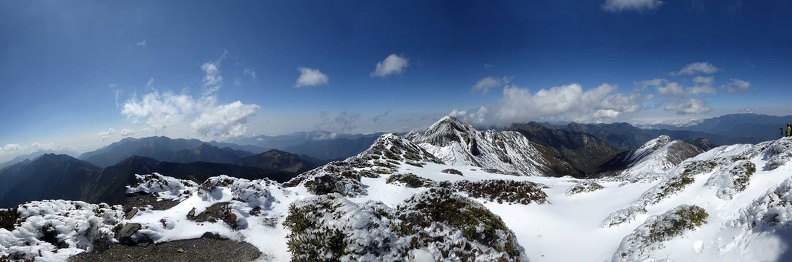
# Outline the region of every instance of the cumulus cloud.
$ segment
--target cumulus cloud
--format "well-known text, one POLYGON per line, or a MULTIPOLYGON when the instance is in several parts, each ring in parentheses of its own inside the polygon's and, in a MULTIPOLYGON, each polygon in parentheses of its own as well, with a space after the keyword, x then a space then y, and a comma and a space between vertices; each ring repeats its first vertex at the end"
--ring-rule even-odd
POLYGON ((489 124, 488 122, 490 115, 490 110, 485 106, 481 106, 476 110, 472 110, 468 111, 458 110, 454 109, 449 115, 450 116, 458 118, 470 123, 483 124, 489 124))
POLYGON ((330 78, 319 70, 305 67, 301 67, 297 69, 300 73, 300 74, 296 82, 295 87, 312 86, 323 85, 328 84, 330 78))
POLYGON ((108 140, 111 135, 115 133, 115 130, 111 128, 106 131, 102 131, 96 134, 101 137, 102 141, 104 141, 108 140))
POLYGON ((618 117, 621 113, 621 112, 615 110, 607 109, 600 109, 602 110, 598 110, 594 113, 593 117, 598 119, 607 118, 614 118, 618 117))
POLYGON ((173 125, 183 120, 186 115, 192 113, 196 110, 197 106, 195 99, 187 94, 177 94, 169 92, 161 94, 156 90, 145 95, 140 99, 133 97, 126 101, 122 108, 122 114, 134 123, 136 123, 141 119, 146 119, 146 124, 156 130, 161 130, 173 125))
POLYGON ((120 134, 124 137, 126 137, 134 135, 134 130, 126 129, 122 129, 120 132, 120 134))
MULTIPOLYGON (((140 130, 142 134, 155 133, 174 127, 190 126, 193 132, 207 137, 228 138, 246 135, 246 125, 248 121, 260 107, 254 104, 245 104, 239 101, 226 104, 218 103, 217 92, 222 84, 222 77, 219 73, 219 62, 225 55, 214 62, 202 64, 201 69, 204 74, 203 80, 204 88, 201 97, 194 97, 186 93, 175 93, 168 91, 162 93, 152 87, 152 91, 140 97, 133 96, 123 104, 121 114, 134 123, 144 120, 148 127, 140 130)), ((127 130, 126 134, 131 135, 135 133, 131 130, 127 130)))
POLYGON ((610 12, 635 11, 641 12, 645 11, 649 11, 658 9, 665 2, 657 0, 606 0, 602 7, 603 10, 610 12))
POLYGON ((219 105, 203 111, 199 117, 190 124, 195 132, 208 137, 210 136, 227 138, 234 137, 239 137, 246 134, 246 124, 249 117, 254 115, 259 106, 254 104, 244 104, 239 101, 236 101, 229 104, 219 105))
POLYGON ((738 79, 730 79, 730 81, 725 87, 729 93, 740 93, 747 92, 751 85, 751 83, 747 81, 738 79))
POLYGON ((713 65, 707 62, 696 62, 687 65, 677 72, 675 73, 681 75, 706 74, 711 74, 716 72, 720 70, 720 69, 713 65))
POLYGON ((643 96, 637 93, 628 95, 614 93, 618 87, 613 85, 604 84, 592 89, 584 91, 580 84, 570 84, 532 92, 526 88, 521 88, 513 85, 504 88, 502 97, 498 104, 493 106, 483 106, 475 110, 464 111, 455 109, 449 114, 471 123, 478 124, 486 124, 505 125, 514 122, 522 122, 541 119, 558 120, 584 117, 585 118, 602 118, 615 117, 626 112, 635 112, 643 108, 643 102, 652 96, 643 96))
POLYGON ((703 100, 689 98, 687 99, 676 100, 668 102, 664 107, 664 110, 669 111, 673 111, 679 114, 702 114, 711 112, 712 110, 707 102, 703 100))
POLYGON ((17 144, 6 144, 5 146, 1 147, 0 148, 0 155, 11 154, 20 151, 22 151, 28 149, 24 146, 17 144))
POLYGON ((408 67, 409 63, 408 59, 406 57, 397 55, 395 54, 391 54, 382 61, 377 63, 375 71, 371 73, 371 77, 385 77, 390 75, 399 74, 403 73, 406 68, 408 67))

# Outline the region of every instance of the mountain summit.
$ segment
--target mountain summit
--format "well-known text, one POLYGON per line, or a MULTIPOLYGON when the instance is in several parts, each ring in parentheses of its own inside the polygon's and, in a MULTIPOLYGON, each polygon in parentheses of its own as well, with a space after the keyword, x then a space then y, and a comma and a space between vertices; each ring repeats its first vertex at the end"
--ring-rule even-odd
POLYGON ((569 165, 565 162, 552 162, 547 156, 545 148, 539 148, 525 137, 519 133, 511 131, 496 131, 492 130, 480 131, 454 117, 446 116, 431 126, 423 132, 412 132, 407 135, 407 139, 419 145, 448 165, 462 165, 477 166, 498 173, 532 176, 553 176, 554 165, 569 165))

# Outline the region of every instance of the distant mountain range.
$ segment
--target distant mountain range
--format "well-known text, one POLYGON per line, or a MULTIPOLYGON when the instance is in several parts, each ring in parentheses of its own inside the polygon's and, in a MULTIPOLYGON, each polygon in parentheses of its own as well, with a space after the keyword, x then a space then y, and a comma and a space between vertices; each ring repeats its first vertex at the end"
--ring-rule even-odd
MULTIPOLYGON (((135 155, 126 157, 113 165, 102 167, 66 155, 46 154, 31 160, 25 160, 0 170, 0 207, 7 207, 34 200, 49 199, 63 199, 118 204, 124 200, 125 186, 133 182, 134 174, 147 174, 153 172, 158 172, 182 179, 189 179, 199 183, 212 176, 225 175, 242 178, 255 179, 266 177, 279 182, 284 182, 300 173, 316 167, 318 164, 304 160, 297 155, 277 150, 271 150, 257 154, 225 148, 221 149, 208 144, 199 144, 197 148, 181 150, 172 154, 160 154, 189 163, 168 162, 148 157, 135 155)), ((116 146, 105 152, 118 157, 123 148, 116 146)), ((165 138, 159 137, 152 140, 168 144, 181 143, 165 138)), ((159 149, 160 145, 148 144, 148 149, 159 149)), ((89 159, 104 159, 98 154, 89 159)), ((153 150, 147 152, 164 152, 153 150)))
POLYGON ((240 144, 257 146, 263 148, 270 148, 277 149, 297 154, 310 156, 318 159, 327 161, 334 160, 341 160, 358 154, 362 152, 366 149, 379 137, 385 133, 363 134, 336 134, 324 131, 316 131, 312 132, 298 132, 287 135, 275 136, 258 136, 231 140, 231 142, 240 144))

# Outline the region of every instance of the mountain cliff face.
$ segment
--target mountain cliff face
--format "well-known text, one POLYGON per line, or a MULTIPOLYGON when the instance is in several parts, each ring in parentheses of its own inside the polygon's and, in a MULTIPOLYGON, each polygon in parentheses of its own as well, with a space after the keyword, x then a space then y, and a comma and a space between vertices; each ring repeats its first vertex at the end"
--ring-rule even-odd
POLYGON ((509 128, 518 132, 533 142, 554 149, 560 154, 563 161, 567 162, 575 169, 559 175, 569 175, 577 177, 585 177, 596 173, 597 167, 610 159, 623 150, 612 146, 606 141, 595 136, 584 132, 586 126, 572 123, 565 127, 543 125, 536 123, 529 123, 527 124, 514 124, 509 128))
POLYGON ((509 131, 496 131, 492 130, 480 131, 454 117, 446 116, 431 126, 423 132, 412 132, 405 137, 449 165, 468 165, 497 170, 503 173, 526 176, 553 176, 553 165, 569 165, 565 162, 547 159, 541 150, 524 136, 517 132, 509 131))
POLYGON ((605 175, 617 176, 617 178, 632 181, 651 181, 659 178, 664 174, 678 165, 685 160, 703 153, 704 151, 695 146, 680 140, 673 140, 668 136, 663 135, 649 141, 638 149, 621 153, 606 163, 601 166, 601 170, 607 170, 605 175))

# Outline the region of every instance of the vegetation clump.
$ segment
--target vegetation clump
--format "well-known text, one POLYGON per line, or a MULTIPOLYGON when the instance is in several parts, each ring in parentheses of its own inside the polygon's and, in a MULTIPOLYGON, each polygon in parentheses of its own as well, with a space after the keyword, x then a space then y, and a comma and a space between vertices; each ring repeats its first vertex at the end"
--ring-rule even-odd
POLYGON ((423 178, 411 173, 401 174, 392 175, 386 179, 386 183, 391 184, 399 183, 403 184, 408 187, 413 188, 427 187, 431 187, 435 185, 435 182, 429 179, 423 178))
POLYGON ((686 187, 686 186, 695 182, 694 175, 702 174, 710 172, 719 165, 714 161, 694 161, 686 166, 684 171, 678 176, 671 177, 660 186, 656 195, 650 202, 650 204, 655 204, 659 202, 663 199, 680 191, 686 187))
POLYGON ((283 226, 290 228, 291 232, 287 237, 287 248, 292 254, 292 261, 300 261, 323 260, 327 261, 338 260, 345 254, 346 243, 343 239, 347 236, 339 229, 334 229, 323 223, 319 223, 325 214, 335 212, 336 205, 331 201, 336 197, 329 195, 305 205, 290 205, 288 215, 283 222, 283 226))
POLYGON ((445 169, 441 171, 442 173, 451 174, 462 176, 463 176, 463 173, 460 171, 456 169, 454 169, 448 168, 450 169, 445 169))
POLYGON ((668 211, 661 215, 648 218, 646 222, 635 229, 635 231, 623 239, 618 249, 611 259, 614 261, 639 261, 645 259, 645 253, 655 249, 663 242, 681 235, 686 231, 692 230, 706 223, 709 216, 707 212, 701 207, 693 205, 682 205, 668 211))
POLYGON ((394 209, 380 202, 371 201, 361 204, 353 203, 338 194, 329 194, 296 202, 291 205, 283 225, 291 231, 287 238, 287 245, 294 261, 404 261, 409 260, 410 249, 427 249, 435 258, 441 257, 464 261, 525 261, 525 255, 517 243, 514 233, 506 227, 502 220, 482 205, 465 197, 455 194, 451 188, 434 188, 414 196, 394 209))
POLYGON ((754 163, 749 161, 745 161, 735 166, 729 171, 730 175, 734 178, 733 183, 734 189, 738 192, 744 191, 747 187, 749 183, 750 178, 756 171, 756 167, 754 163))
POLYGON ((456 257, 464 261, 472 261, 484 254, 492 255, 487 260, 505 261, 518 260, 524 255, 520 250, 513 232, 507 227, 500 217, 492 213, 481 204, 461 196, 454 194, 453 190, 445 188, 433 188, 427 192, 414 196, 398 207, 397 217, 402 223, 394 225, 399 236, 409 236, 411 248, 418 248, 432 244, 440 249, 443 257, 456 257), (458 229, 464 238, 455 241, 451 238, 458 229))
POLYGON ((603 186, 595 182, 583 181, 585 182, 580 182, 571 187, 566 191, 566 195, 570 196, 576 194, 588 192, 591 192, 605 188, 603 186))
POLYGON ((19 218, 19 215, 15 206, 14 208, 6 209, 0 209, 0 228, 4 228, 9 231, 11 231, 16 227, 16 223, 19 218))
POLYGON ((661 216, 652 223, 648 225, 649 229, 649 233, 644 242, 648 244, 669 240, 673 237, 681 235, 686 230, 692 230, 701 225, 707 223, 708 213, 702 208, 695 205, 683 205, 672 210, 661 216))
POLYGON ((467 193, 470 197, 481 198, 495 202, 501 203, 505 202, 509 203, 522 204, 526 205, 532 203, 538 203, 540 204, 547 203, 547 195, 542 189, 544 186, 540 184, 527 181, 499 180, 486 180, 470 182, 465 180, 453 183, 452 188, 467 193))

